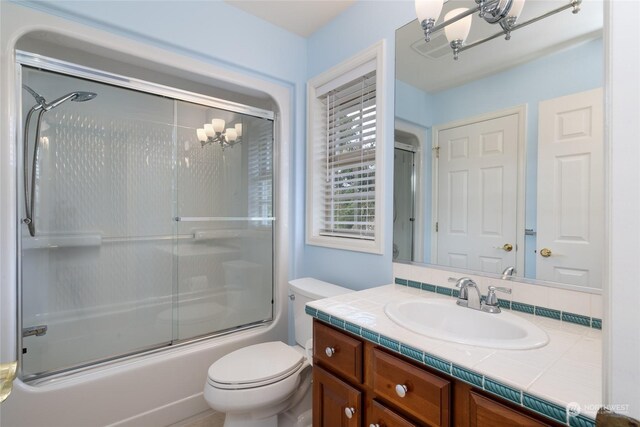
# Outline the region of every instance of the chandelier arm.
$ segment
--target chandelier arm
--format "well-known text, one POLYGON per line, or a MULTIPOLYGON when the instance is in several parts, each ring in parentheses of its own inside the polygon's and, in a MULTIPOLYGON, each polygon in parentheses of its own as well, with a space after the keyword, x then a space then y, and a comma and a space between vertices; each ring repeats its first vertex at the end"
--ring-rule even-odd
POLYGON ((505 17, 506 18, 513 4, 513 0, 506 0, 503 4, 503 2, 498 3, 495 7, 487 11, 483 18, 487 23, 491 24, 495 24, 502 21, 505 17))
POLYGON ((508 30, 503 30, 493 35, 470 44, 462 46, 458 50, 458 52, 462 52, 470 49, 491 40, 524 27, 541 20, 565 10, 573 7, 575 11, 581 4, 582 0, 573 0, 565 5, 559 7, 541 15, 519 24, 515 25, 508 30))
MULTIPOLYGON (((448 20, 444 21, 439 24, 432 27, 430 33, 432 34, 443 29, 447 26, 460 20, 467 16, 474 14, 480 10, 480 4, 477 7, 471 8, 464 12, 448 20)), ((485 9, 490 6, 498 4, 500 0, 488 0, 484 2, 483 6, 485 9)))

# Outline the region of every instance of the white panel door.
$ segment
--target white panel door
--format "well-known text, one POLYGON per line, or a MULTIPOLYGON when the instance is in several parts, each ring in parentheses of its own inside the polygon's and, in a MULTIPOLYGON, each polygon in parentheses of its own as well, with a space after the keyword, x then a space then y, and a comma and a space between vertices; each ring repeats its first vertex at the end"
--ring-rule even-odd
POLYGON ((500 273, 508 266, 516 266, 516 228, 517 206, 519 115, 513 114, 438 131, 439 158, 438 162, 437 255, 436 264, 487 272, 500 273))
POLYGON ((539 103, 539 114, 537 232, 537 278, 545 280, 592 287, 601 287, 604 234, 603 163, 603 93, 601 88, 545 101, 539 103))

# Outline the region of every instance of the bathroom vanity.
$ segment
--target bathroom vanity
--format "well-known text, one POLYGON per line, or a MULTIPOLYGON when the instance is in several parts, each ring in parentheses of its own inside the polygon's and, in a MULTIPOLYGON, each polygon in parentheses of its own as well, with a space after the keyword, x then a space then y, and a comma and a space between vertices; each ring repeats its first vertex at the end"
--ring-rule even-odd
POLYGON ((314 365, 313 400, 314 426, 365 426, 369 427, 414 426, 538 426, 549 425, 594 426, 593 414, 586 411, 588 404, 600 401, 600 386, 590 387, 583 378, 601 375, 598 371, 582 372, 583 363, 598 364, 599 356, 595 350, 587 350, 588 345, 598 346, 600 331, 549 319, 538 319, 534 316, 524 316, 545 330, 551 340, 545 347, 528 350, 501 350, 451 343, 422 336, 396 325, 385 315, 383 307, 390 302, 406 299, 453 299, 398 285, 391 285, 313 302, 307 305, 307 313, 314 317, 314 365), (572 412, 566 409, 572 401, 584 406, 582 411, 572 412), (583 361, 573 362, 574 357, 583 361))
POLYGON ((341 426, 406 427, 427 425, 432 426, 488 426, 521 425, 531 426, 562 425, 549 420, 543 420, 535 413, 515 407, 507 400, 491 396, 482 390, 418 364, 407 357, 395 354, 382 347, 360 339, 316 320, 314 324, 314 342, 322 344, 314 348, 314 426, 341 426))

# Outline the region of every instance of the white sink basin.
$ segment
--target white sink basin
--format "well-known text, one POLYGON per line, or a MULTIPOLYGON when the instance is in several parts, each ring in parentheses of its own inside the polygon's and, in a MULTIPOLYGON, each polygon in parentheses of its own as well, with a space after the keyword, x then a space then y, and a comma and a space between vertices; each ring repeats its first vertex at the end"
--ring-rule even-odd
POLYGON ((527 320, 523 318, 507 312, 492 314, 468 308, 457 306, 455 300, 421 299, 417 300, 406 300, 388 303, 385 307, 385 313, 393 321, 399 325, 419 334, 438 339, 459 343, 497 349, 508 349, 517 350, 538 348, 547 344, 548 338, 546 332, 527 320))

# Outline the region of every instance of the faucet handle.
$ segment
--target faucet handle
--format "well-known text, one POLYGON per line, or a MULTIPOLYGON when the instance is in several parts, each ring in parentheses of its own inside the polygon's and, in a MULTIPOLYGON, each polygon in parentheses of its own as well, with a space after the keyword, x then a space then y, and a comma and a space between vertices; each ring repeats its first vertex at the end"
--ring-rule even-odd
POLYGON ((488 306, 497 306, 498 304, 498 300, 496 295, 496 291, 505 293, 509 294, 513 293, 511 288, 501 287, 489 286, 488 288, 488 292, 485 303, 488 306))
POLYGON ((476 284, 471 278, 467 277, 463 277, 458 279, 455 285, 457 288, 461 288, 468 286, 476 286, 476 284))

